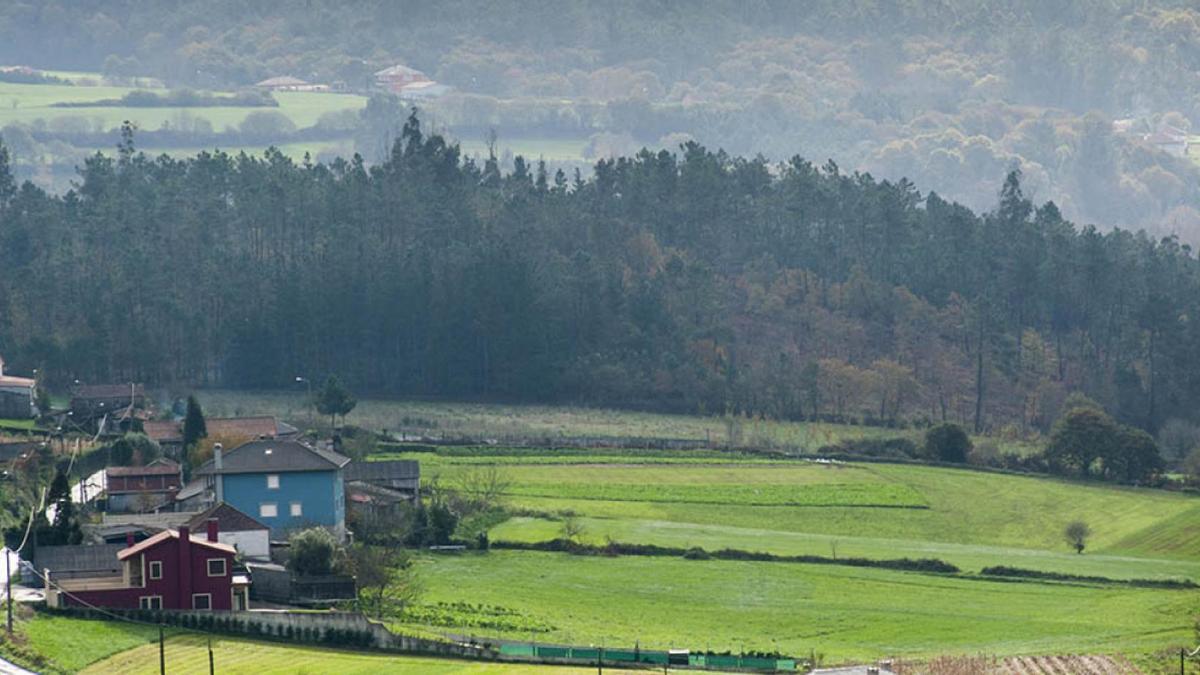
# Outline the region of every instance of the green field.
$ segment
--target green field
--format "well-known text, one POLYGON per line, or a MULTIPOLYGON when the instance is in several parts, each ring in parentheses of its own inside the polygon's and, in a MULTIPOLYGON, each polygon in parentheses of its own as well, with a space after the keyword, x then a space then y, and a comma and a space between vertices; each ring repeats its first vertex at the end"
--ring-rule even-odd
MULTIPOLYGON (((424 657, 388 655, 294 646, 219 637, 213 641, 214 667, 217 673, 228 674, 265 675, 327 674, 370 675, 381 673, 392 675, 456 674, 469 675, 507 674, 526 675, 558 675, 592 673, 596 669, 485 663, 424 657)), ((190 635, 173 638, 166 643, 165 656, 167 672, 174 674, 209 673, 207 642, 203 637, 190 635)), ((158 645, 147 645, 96 663, 82 672, 91 675, 114 673, 151 675, 159 672, 158 645)), ((631 672, 606 668, 610 672, 631 672)))
POLYGON ((208 120, 218 132, 229 126, 237 127, 251 111, 276 110, 286 115, 299 127, 311 126, 326 112, 361 109, 366 103, 366 97, 347 94, 300 92, 279 92, 273 93, 280 105, 276 108, 234 107, 211 107, 193 108, 171 107, 86 107, 61 108, 53 107, 53 103, 79 103, 120 97, 135 89, 127 87, 0 83, 0 127, 13 123, 32 123, 36 120, 44 120, 53 131, 57 120, 72 118, 86 120, 93 128, 112 129, 128 119, 144 129, 156 129, 166 122, 174 125, 182 113, 208 120))
MULTIPOLYGON (((439 556, 427 560, 421 568, 428 587, 426 601, 486 603, 511 608, 554 627, 533 637, 538 641, 654 647, 778 650, 803 656, 814 650, 836 660, 894 655, 928 655, 946 652, 1014 654, 1095 651, 1142 651, 1189 640, 1193 634, 1189 613, 1196 609, 1196 593, 1048 583, 1009 583, 836 566, 627 557, 581 557, 551 553, 494 551, 485 555, 439 556)), ((530 640, 529 633, 498 631, 513 640, 530 640)))
POLYGON ((581 541, 598 545, 610 541, 713 550, 727 548, 791 555, 872 558, 940 558, 964 570, 957 576, 778 562, 692 561, 671 557, 593 557, 523 551, 427 557, 420 566, 427 593, 422 604, 478 603, 501 608, 520 618, 510 625, 463 614, 458 628, 442 614, 437 625, 407 626, 451 633, 492 635, 549 642, 639 644, 643 646, 771 650, 803 655, 812 650, 840 660, 891 655, 929 656, 940 652, 1030 654, 1126 651, 1138 655, 1192 640, 1199 603, 1196 591, 1141 588, 1115 583, 1005 582, 978 577, 983 566, 1001 565, 1115 579, 1200 579, 1200 498, 1176 493, 969 470, 908 465, 749 460, 706 453, 690 464, 684 452, 639 452, 507 450, 495 447, 388 455, 419 459, 424 474, 449 487, 484 464, 494 465, 505 483, 506 504, 522 513, 490 529, 491 541, 539 542, 561 537, 563 514, 571 514, 582 527, 581 541), (1085 555, 1074 554, 1060 535, 1066 523, 1080 517, 1095 530, 1085 555))

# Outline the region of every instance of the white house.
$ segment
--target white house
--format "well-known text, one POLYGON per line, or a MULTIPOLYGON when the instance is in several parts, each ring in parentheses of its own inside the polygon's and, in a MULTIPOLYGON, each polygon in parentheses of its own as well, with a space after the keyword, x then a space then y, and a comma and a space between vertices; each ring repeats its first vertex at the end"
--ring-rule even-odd
POLYGON ((190 530, 197 531, 207 530, 210 522, 215 520, 218 542, 231 545, 247 559, 270 560, 269 527, 225 503, 221 502, 193 516, 187 523, 190 530))

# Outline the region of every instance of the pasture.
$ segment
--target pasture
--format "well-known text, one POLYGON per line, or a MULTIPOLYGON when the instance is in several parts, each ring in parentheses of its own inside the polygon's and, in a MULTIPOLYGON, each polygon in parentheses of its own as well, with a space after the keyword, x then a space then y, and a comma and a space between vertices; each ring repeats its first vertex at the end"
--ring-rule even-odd
POLYGON ((555 553, 495 551, 484 554, 428 557, 421 566, 428 602, 479 602, 514 609, 552 628, 542 632, 443 628, 449 632, 498 635, 514 640, 628 646, 777 651, 803 656, 815 651, 832 661, 893 655, 927 656, 945 652, 1008 654, 1103 651, 1143 651, 1192 638, 1190 614, 1195 608, 1194 592, 1046 583, 1013 583, 905 572, 785 563, 685 560, 680 558, 584 557, 555 553))
POLYGON ((1143 654, 1186 642, 1194 637, 1195 591, 1139 587, 1121 583, 999 580, 978 575, 983 567, 998 565, 1119 580, 1200 578, 1200 498, 1176 493, 969 470, 909 465, 764 460, 702 452, 689 462, 687 452, 457 448, 391 455, 421 460, 423 475, 451 488, 467 475, 494 468, 503 484, 507 508, 519 514, 489 529, 491 542, 543 542, 561 537, 568 517, 582 528, 578 541, 599 546, 606 542, 848 558, 937 558, 959 566, 961 575, 944 575, 831 565, 629 556, 610 557, 496 549, 486 554, 423 557, 419 572, 427 593, 404 628, 568 643, 779 651, 802 656, 814 651, 837 661, 893 655, 923 658, 944 652, 1007 655, 1093 652, 1143 654), (1095 530, 1084 556, 1073 553, 1061 535, 1064 524, 1080 517, 1095 530), (485 617, 462 608, 473 602, 490 607, 485 617), (430 613, 426 607, 461 609, 430 613))
POLYGON ((82 107, 62 108, 54 107, 54 103, 80 103, 120 97, 136 89, 129 87, 0 83, 0 127, 13 123, 31 124, 41 119, 49 129, 87 126, 83 128, 107 130, 118 126, 126 119, 145 129, 158 129, 164 122, 173 125, 184 115, 208 120, 216 131, 239 125, 249 113, 261 110, 275 110, 287 115, 298 128, 313 125, 323 113, 359 109, 366 105, 366 97, 348 94, 301 92, 275 92, 274 96, 279 102, 279 108, 229 107, 82 107))

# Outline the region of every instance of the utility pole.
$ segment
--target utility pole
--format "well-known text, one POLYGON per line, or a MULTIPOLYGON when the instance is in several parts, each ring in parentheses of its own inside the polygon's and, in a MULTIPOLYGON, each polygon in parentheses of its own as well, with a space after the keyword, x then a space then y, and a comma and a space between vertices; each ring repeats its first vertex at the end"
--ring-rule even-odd
POLYGON ((164 630, 162 622, 159 625, 159 635, 160 657, 160 675, 166 675, 165 664, 164 630))
POLYGON ((11 576, 10 561, 11 551, 6 545, 3 549, 5 560, 6 582, 7 627, 7 633, 11 636, 13 632, 13 604, 11 584, 11 576))
POLYGON ((212 648, 212 638, 210 634, 208 637, 208 649, 209 671, 210 675, 215 675, 214 662, 214 658, 212 648))

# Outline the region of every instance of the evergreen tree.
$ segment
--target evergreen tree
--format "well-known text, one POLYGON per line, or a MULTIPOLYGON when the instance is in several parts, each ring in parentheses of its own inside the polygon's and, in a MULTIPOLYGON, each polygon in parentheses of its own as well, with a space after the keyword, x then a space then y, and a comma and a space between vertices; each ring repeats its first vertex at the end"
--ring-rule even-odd
POLYGON ((189 395, 186 406, 186 411, 182 429, 182 440, 185 453, 194 447, 199 440, 207 437, 206 421, 200 405, 194 395, 189 395))
POLYGON ((337 377, 330 375, 317 395, 316 406, 318 411, 331 416, 331 427, 336 425, 336 417, 340 415, 344 417, 356 407, 357 402, 354 396, 347 390, 343 386, 337 377))

